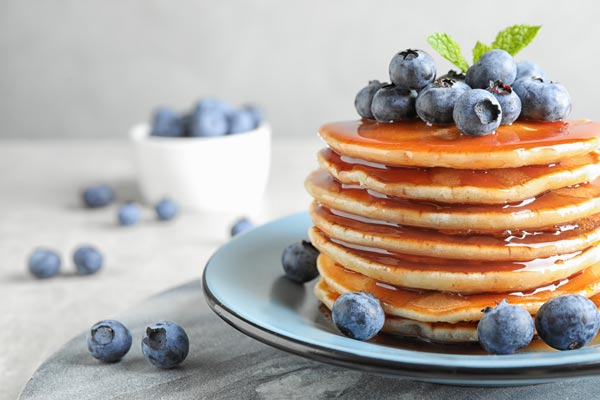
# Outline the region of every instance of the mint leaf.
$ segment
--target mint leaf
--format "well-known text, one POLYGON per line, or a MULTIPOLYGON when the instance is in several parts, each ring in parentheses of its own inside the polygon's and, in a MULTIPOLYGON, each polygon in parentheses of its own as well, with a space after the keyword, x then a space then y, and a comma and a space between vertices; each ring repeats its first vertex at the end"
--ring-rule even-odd
POLYGON ((495 40, 492 44, 491 47, 495 49, 501 49, 506 51, 513 56, 529 44, 534 39, 541 27, 542 26, 519 25, 515 25, 502 30, 504 31, 499 32, 495 40))
POLYGON ((473 64, 474 64, 478 61, 480 57, 488 51, 491 50, 491 47, 479 41, 477 41, 472 51, 473 53, 473 64))
POLYGON ((430 45, 443 57, 458 67, 462 72, 466 72, 468 69, 468 65, 462 54, 461 49, 457 42, 447 34, 438 32, 427 36, 427 40, 430 45))

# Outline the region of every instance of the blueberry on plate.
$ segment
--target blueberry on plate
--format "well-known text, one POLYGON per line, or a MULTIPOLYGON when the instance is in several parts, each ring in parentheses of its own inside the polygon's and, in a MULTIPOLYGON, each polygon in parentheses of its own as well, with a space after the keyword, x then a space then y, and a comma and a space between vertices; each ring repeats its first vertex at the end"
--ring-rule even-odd
POLYGON ((547 76, 545 72, 538 64, 525 60, 526 61, 521 61, 517 63, 517 71, 516 80, 523 78, 542 78, 543 80, 547 80, 547 76))
POLYGON ((31 274, 40 279, 53 277, 59 273, 61 266, 61 258, 56 252, 49 249, 39 248, 33 251, 29 257, 28 262, 28 268, 31 274))
POLYGON ((507 304, 506 300, 502 300, 496 307, 488 307, 483 310, 484 314, 477 326, 477 333, 479 342, 484 349, 489 353, 502 355, 507 354, 513 354, 518 350, 527 346, 532 341, 534 333, 534 324, 533 319, 529 313, 524 308, 514 305, 507 304))
POLYGON ((162 221, 166 221, 174 219, 177 215, 179 211, 178 204, 173 200, 168 198, 164 198, 156 203, 154 208, 158 219, 162 221))
POLYGON ((317 259, 319 252, 309 241, 302 241, 291 244, 284 249, 281 260, 284 271, 287 278, 298 283, 304 283, 314 279, 319 275, 317 267, 317 259))
POLYGON ((512 56, 506 51, 498 49, 494 49, 484 53, 477 62, 469 68, 466 74, 466 83, 473 88, 484 88, 488 87, 490 81, 502 80, 505 84, 511 85, 515 80, 517 72, 517 66, 512 56))
POLYGON ((351 338, 359 340, 366 340, 370 339, 379 333, 383 326, 385 321, 385 314, 379 300, 375 298, 372 294, 367 294, 363 291, 359 292, 351 292, 343 294, 334 302, 332 309, 332 319, 337 328, 345 335, 351 338))
POLYGON ((237 220, 233 224, 230 229, 230 236, 233 237, 244 232, 249 230, 255 227, 255 224, 249 218, 245 217, 242 217, 237 220))
POLYGON ((99 184, 101 185, 96 185, 86 188, 82 193, 82 198, 85 205, 90 208, 97 208, 106 206, 112 203, 115 197, 113 189, 109 186, 105 184, 99 184))
POLYGON ((88 349, 92 356, 97 359, 104 362, 115 362, 120 360, 130 350, 132 343, 132 337, 127 327, 118 321, 114 320, 103 320, 93 325, 87 338, 88 349))
POLYGON ((152 125, 150 133, 151 136, 170 137, 181 137, 184 133, 184 125, 183 120, 178 113, 171 109, 166 107, 160 107, 153 113, 152 125))
POLYGON ((77 272, 82 275, 88 275, 96 273, 102 267, 103 263, 103 256, 98 249, 88 245, 84 245, 77 248, 73 255, 73 259, 77 272))
POLYGON ((522 108, 521 101, 518 95, 512 90, 511 86, 505 84, 501 81, 497 81, 493 82, 490 82, 490 86, 486 89, 499 101, 502 112, 502 116, 501 125, 510 125, 519 117, 522 108))
POLYGON ((586 345, 597 335, 600 325, 600 314, 594 302, 580 295, 572 294, 556 297, 544 303, 537 312, 535 320, 535 325, 538 335, 545 343, 554 348, 560 350, 571 350, 580 348, 586 345))
POLYGON ((483 136, 494 132, 500 125, 502 118, 502 112, 500 104, 496 98, 488 91, 481 89, 473 89, 465 92, 457 99, 453 113, 453 117, 457 127, 460 131, 468 135, 475 136, 483 136))
POLYGON ((439 79, 424 88, 418 95, 416 101, 416 111, 420 119, 429 124, 445 124, 453 122, 453 112, 455 104, 459 96, 471 88, 463 82, 450 79, 439 79))
POLYGON ((391 122, 408 120, 412 119, 416 116, 415 105, 416 92, 412 90, 392 85, 387 85, 380 88, 373 97, 371 108, 373 116, 378 122, 391 122))
POLYGON ((357 112, 362 118, 371 119, 371 120, 375 119, 371 110, 373 98, 376 92, 381 88, 388 84, 382 83, 377 80, 370 80, 368 85, 361 89, 356 95, 354 104, 357 112))
POLYGON ((185 331, 182 327, 171 321, 163 321, 151 325, 146 328, 146 332, 142 340, 142 352, 146 360, 158 368, 165 369, 176 367, 186 359, 189 351, 189 339, 185 331))
POLYGON ((571 111, 571 99, 569 94, 565 87, 557 83, 544 81, 542 78, 523 78, 514 82, 512 88, 520 98, 522 105, 521 118, 528 120, 551 121, 565 120, 571 111))
POLYGON ((141 218, 141 209, 137 204, 133 203, 128 203, 121 206, 118 211, 118 220, 120 225, 125 226, 129 226, 137 224, 141 218))
POLYGON ((424 87, 431 83, 435 79, 436 73, 435 63, 429 54, 421 50, 415 49, 407 49, 394 55, 389 66, 389 73, 391 82, 398 87, 402 87, 419 91, 424 87))
POLYGON ((233 134, 245 132, 250 131, 256 129, 257 125, 255 120, 255 116, 249 111, 245 109, 241 108, 233 111, 227 115, 228 129, 228 134, 233 134))

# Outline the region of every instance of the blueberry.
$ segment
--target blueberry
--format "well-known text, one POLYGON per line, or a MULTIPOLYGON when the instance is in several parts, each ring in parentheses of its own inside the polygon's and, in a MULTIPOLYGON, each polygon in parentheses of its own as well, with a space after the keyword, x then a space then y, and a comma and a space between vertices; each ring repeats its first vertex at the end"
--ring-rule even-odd
POLYGON ((160 107, 154 113, 150 135, 154 136, 169 137, 179 137, 184 135, 184 126, 182 118, 174 110, 164 107, 160 107))
POLYGON ((130 350, 132 343, 132 337, 128 328, 121 323, 115 320, 104 320, 97 323, 91 327, 90 332, 87 338, 88 349, 92 356, 97 359, 104 362, 114 362, 120 360, 130 350))
POLYGON ((544 80, 548 80, 545 71, 538 65, 532 62, 528 61, 521 61, 517 63, 517 71, 516 80, 523 78, 527 78, 536 77, 542 78, 544 80))
POLYGON ((479 342, 486 351, 493 354, 511 354, 526 346, 532 341, 534 333, 534 324, 533 319, 529 313, 524 308, 514 305, 507 304, 506 300, 502 300, 495 308, 488 307, 484 310, 484 314, 477 326, 477 333, 479 342))
POLYGON ((501 125, 511 125, 519 116, 522 108, 521 101, 517 94, 512 90, 511 86, 505 84, 501 81, 497 81, 495 82, 490 82, 490 85, 487 90, 497 99, 500 104, 502 112, 502 116, 501 125))
POLYGON ((535 325, 538 335, 545 343, 554 348, 560 350, 571 350, 580 348, 586 345, 597 335, 600 324, 600 314, 597 307, 591 300, 579 295, 571 294, 556 297, 546 302, 538 311, 535 320, 535 325))
POLYGON ((137 204, 133 203, 128 203, 123 205, 119 208, 118 215, 118 220, 120 225, 125 226, 135 225, 140 221, 141 217, 141 209, 137 204))
POLYGON ((254 123, 255 128, 261 125, 263 121, 264 118, 263 113, 261 109, 255 105, 249 104, 242 106, 242 109, 247 111, 252 116, 254 123))
POLYGON ((164 198, 156 203, 154 208, 157 216, 159 220, 164 221, 171 220, 177 216, 178 212, 178 205, 173 199, 164 198))
POLYGON ((112 203, 115 197, 113 189, 110 186, 103 184, 87 187, 82 193, 82 198, 86 206, 90 208, 97 208, 106 206, 112 203))
POLYGON ((253 114, 247 110, 242 108, 232 112, 227 115, 228 129, 228 133, 231 134, 245 132, 256 129, 257 125, 253 114))
POLYGON ((357 94, 354 102, 357 113, 363 118, 370 119, 375 119, 371 110, 372 101, 375 94, 380 88, 388 84, 382 83, 377 80, 369 81, 368 85, 361 89, 357 94))
POLYGON ((188 355, 189 347, 189 340, 185 331, 182 327, 171 321, 163 321, 151 325, 146 328, 146 333, 142 340, 142 351, 144 356, 150 363, 159 368, 166 369, 175 367, 182 363, 188 355))
POLYGON ((453 111, 456 101, 460 95, 470 89, 468 85, 461 81, 456 81, 452 79, 440 79, 425 87, 419 94, 416 100, 416 111, 419 117, 425 122, 429 124, 444 124, 453 122, 453 111))
POLYGON ((465 92, 457 99, 454 109, 453 115, 456 125, 460 131, 468 135, 475 136, 481 136, 492 133, 499 127, 502 119, 502 112, 500 104, 496 98, 488 91, 481 89, 473 89, 465 92))
POLYGON ((416 93, 408 89, 391 85, 386 85, 379 89, 375 94, 372 101, 371 110, 375 119, 380 122, 390 122, 407 120, 412 119, 416 116, 415 103, 416 93))
POLYGON ((396 54, 392 59, 389 66, 389 74, 392 83, 397 86, 419 91, 434 80, 436 75, 436 68, 433 59, 425 52, 421 50, 408 49, 396 54))
POLYGON ((512 56, 504 50, 495 49, 489 51, 482 55, 480 59, 473 65, 469 68, 466 74, 466 83, 473 88, 484 88, 488 87, 490 81, 502 80, 505 84, 511 85, 515 80, 517 72, 517 66, 512 56))
POLYGON ((363 291, 361 292, 351 292, 341 295, 334 303, 332 309, 332 319, 337 328, 345 335, 351 338, 361 340, 368 340, 375 336, 383 327, 385 320, 385 314, 379 300, 375 298, 372 294, 367 294, 363 291))
POLYGON ((84 245, 77 248, 73 255, 73 260, 76 267, 77 272, 82 275, 88 275, 96 273, 102 266, 103 262, 103 257, 101 253, 95 248, 88 245, 84 245))
POLYGON ((59 273, 61 266, 61 257, 55 252, 48 249, 38 248, 33 251, 28 260, 28 267, 31 274, 40 279, 53 277, 59 273))
POLYGON ((188 128, 188 135, 194 137, 209 137, 226 135, 229 129, 228 116, 227 112, 220 108, 208 108, 192 114, 190 117, 188 128))
POLYGON ((281 260, 283 268, 287 278, 298 283, 304 283, 314 279, 319 275, 319 273, 316 265, 319 252, 309 241, 303 241, 305 240, 288 245, 283 251, 281 260))
POLYGON ((230 229, 230 236, 232 237, 242 233, 251 229, 255 227, 255 225, 249 218, 245 217, 242 217, 237 220, 233 224, 230 229))
POLYGON ((513 85, 513 89, 521 99, 522 105, 521 118, 529 120, 552 121, 563 120, 567 118, 571 111, 571 99, 569 93, 562 85, 552 82, 547 82, 540 78, 523 78, 516 81, 513 85))
POLYGON ((201 99, 197 102, 193 112, 195 114, 200 114, 205 111, 212 110, 221 110, 224 114, 228 114, 233 111, 234 111, 234 107, 229 103, 217 98, 211 97, 206 97, 201 99))
POLYGON ((436 79, 438 80, 447 79, 451 79, 456 81, 460 81, 464 82, 466 78, 465 74, 462 72, 458 72, 454 70, 449 70, 447 73, 436 79))

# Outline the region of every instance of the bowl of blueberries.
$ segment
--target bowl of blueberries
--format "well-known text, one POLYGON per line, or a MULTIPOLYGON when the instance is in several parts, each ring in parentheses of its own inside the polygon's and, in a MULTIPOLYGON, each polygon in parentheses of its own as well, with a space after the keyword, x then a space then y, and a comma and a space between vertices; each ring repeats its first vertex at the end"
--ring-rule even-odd
POLYGON ((252 105, 237 107, 217 98, 206 97, 199 100, 189 112, 179 113, 170 108, 160 107, 155 110, 150 124, 138 124, 130 130, 137 165, 139 185, 145 201, 152 204, 168 195, 185 208, 199 211, 254 212, 260 207, 267 182, 270 164, 271 132, 270 126, 265 122, 259 109, 252 105))

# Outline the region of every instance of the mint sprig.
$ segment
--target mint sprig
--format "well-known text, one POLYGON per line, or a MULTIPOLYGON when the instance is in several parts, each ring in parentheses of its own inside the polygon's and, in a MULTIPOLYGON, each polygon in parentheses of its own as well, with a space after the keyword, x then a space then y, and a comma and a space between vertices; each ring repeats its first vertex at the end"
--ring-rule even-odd
POLYGON ((426 37, 428 42, 440 55, 458 67, 462 72, 466 72, 469 67, 462 54, 461 48, 455 40, 449 35, 445 33, 435 33, 426 37))

